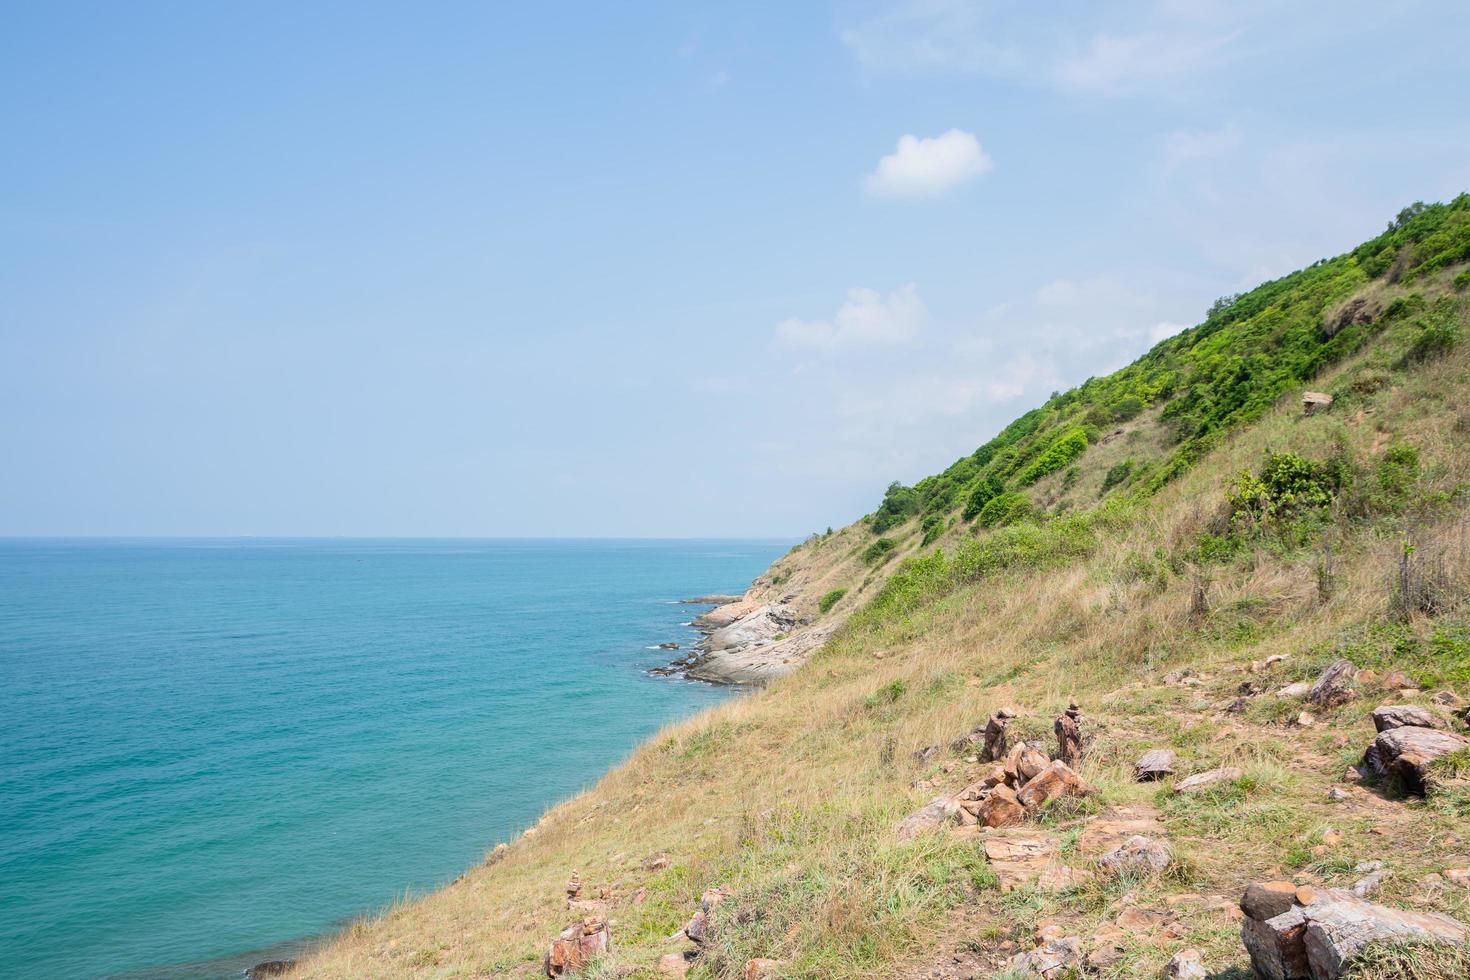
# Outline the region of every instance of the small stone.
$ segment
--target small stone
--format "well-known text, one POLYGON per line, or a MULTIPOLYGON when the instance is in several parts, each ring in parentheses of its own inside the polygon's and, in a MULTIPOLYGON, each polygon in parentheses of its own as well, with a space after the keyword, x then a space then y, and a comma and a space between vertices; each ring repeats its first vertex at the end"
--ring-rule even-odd
POLYGON ((657 961, 656 970, 660 976, 680 978, 687 976, 690 968, 689 962, 683 954, 677 953, 671 953, 663 956, 657 961))
POLYGON ((1138 759, 1134 766, 1135 778, 1139 782, 1156 780, 1164 776, 1173 774, 1175 770, 1176 756, 1173 750, 1161 748, 1148 750, 1138 759))
POLYGON ((1380 682, 1380 686, 1385 689, 1417 689, 1417 685, 1402 671, 1394 670, 1385 675, 1380 682))
POLYGON ((1329 847, 1335 847, 1343 841, 1344 835, 1340 830, 1334 829, 1329 829, 1323 832, 1320 842, 1329 847))
POLYGON ((1450 883, 1461 887, 1470 888, 1470 869, 1445 869, 1442 874, 1443 879, 1450 883))
POLYGON ((1166 965, 1163 970, 1162 975, 1165 980, 1203 980, 1209 975, 1203 965, 1201 954, 1197 950, 1189 949, 1175 954, 1166 965))
POLYGON ((1279 689, 1276 693, 1276 697, 1287 698, 1304 698, 1310 693, 1312 685, 1308 682, 1297 682, 1285 686, 1279 689))
POLYGON ((753 958, 746 962, 743 972, 743 980, 773 980, 778 976, 782 961, 765 958, 753 958))
POLYGON ((1329 800, 1333 802, 1342 802, 1350 800, 1352 797, 1350 790, 1337 786, 1330 788, 1327 795, 1329 800))
POLYGON ((1167 847, 1160 842, 1138 834, 1130 838, 1117 848, 1102 856, 1098 862, 1100 867, 1110 871, 1136 870, 1143 871, 1161 871, 1171 863, 1171 856, 1167 847))
POLYGON ((1302 711, 1296 717, 1293 723, 1295 727, 1304 728, 1314 726, 1316 719, 1310 712, 1302 711))
POLYGON ((1312 686, 1307 698, 1310 702, 1325 707, 1331 707, 1345 703, 1357 695, 1352 685, 1357 677, 1358 671, 1354 664, 1345 659, 1339 659, 1329 666, 1312 686))
POLYGON ((1369 898, 1380 890, 1388 872, 1380 869, 1374 869, 1371 873, 1355 882, 1351 888, 1352 893, 1360 898, 1369 898))
POLYGON ((1013 956, 1007 964, 1011 969, 1023 974, 1028 972, 1052 980, 1059 980, 1082 962, 1082 941, 1074 935, 1051 941, 1032 951, 1013 956))

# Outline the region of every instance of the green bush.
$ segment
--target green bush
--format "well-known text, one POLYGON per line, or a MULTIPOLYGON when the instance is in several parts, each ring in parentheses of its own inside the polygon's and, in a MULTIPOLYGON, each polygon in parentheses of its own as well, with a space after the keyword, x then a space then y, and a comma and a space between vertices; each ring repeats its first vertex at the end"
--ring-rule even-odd
POLYGON ((1452 310, 1437 304, 1435 313, 1417 321, 1418 332, 1400 360, 1400 366, 1406 366, 1436 359, 1445 355, 1457 345, 1461 338, 1461 331, 1452 310))
POLYGON ((914 488, 906 487, 896 481, 890 484, 878 509, 873 516, 872 525, 873 531, 880 535, 889 529, 902 523, 919 512, 921 505, 921 497, 914 488))
POLYGON ((1001 494, 988 502, 978 515, 979 525, 989 528, 1002 527, 1017 523, 1034 516, 1034 506, 1026 495, 1018 491, 1010 491, 1001 494))
POLYGON ((826 614, 846 595, 848 590, 844 588, 836 588, 826 593, 819 599, 818 607, 820 614, 826 614))
POLYGON ((1268 527, 1282 528, 1297 519, 1318 514, 1330 505, 1339 483, 1330 468, 1290 452, 1269 452, 1259 476, 1243 471, 1227 491, 1232 527, 1254 529, 1268 527))
POLYGON ((887 560, 891 553, 897 546, 897 542, 892 538, 881 537, 875 541, 863 552, 862 559, 867 564, 877 564, 887 560))
POLYGON ((969 495, 963 513, 964 520, 969 521, 977 517, 989 502, 1004 492, 1003 484, 996 476, 990 475, 979 480, 969 495))
POLYGON ((1132 474, 1135 462, 1129 457, 1111 467, 1105 475, 1099 496, 1105 494, 1111 489, 1126 482, 1132 474))
POLYGON ((927 546, 939 537, 946 528, 946 517, 942 514, 930 514, 924 518, 921 524, 923 535, 920 546, 927 546))
POLYGON ((1452 280, 1453 288, 1457 291, 1463 291, 1470 287, 1470 271, 1465 271, 1457 274, 1452 280))
POLYGON ((1080 428, 1073 428, 1052 442, 1018 477, 1022 486, 1034 483, 1041 478, 1072 463, 1087 449, 1089 444, 1086 432, 1080 428))

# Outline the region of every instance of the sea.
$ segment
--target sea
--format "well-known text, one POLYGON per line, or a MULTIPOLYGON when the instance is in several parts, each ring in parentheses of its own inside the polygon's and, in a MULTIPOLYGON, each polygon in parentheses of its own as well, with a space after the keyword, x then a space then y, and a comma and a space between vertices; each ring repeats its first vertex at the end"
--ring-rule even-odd
POLYGON ((254 962, 291 955, 354 919, 443 885, 536 821, 545 808, 589 786, 659 727, 733 696, 732 690, 646 672, 676 656, 656 645, 698 639, 688 622, 705 608, 677 601, 706 593, 743 591, 792 541, 674 540, 0 539, 0 977, 115 978, 134 980, 235 977, 254 962))

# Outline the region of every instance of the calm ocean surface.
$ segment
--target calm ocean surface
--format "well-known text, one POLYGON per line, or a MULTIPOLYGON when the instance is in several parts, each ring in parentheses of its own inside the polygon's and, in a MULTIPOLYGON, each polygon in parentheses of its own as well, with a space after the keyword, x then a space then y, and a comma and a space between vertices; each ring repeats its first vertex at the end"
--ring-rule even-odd
POLYGON ((332 929, 346 919, 450 880, 536 818, 545 806, 588 785, 662 724, 730 696, 721 689, 642 673, 671 658, 650 645, 697 638, 683 623, 702 609, 670 602, 692 594, 741 590, 788 546, 780 542, 680 541, 320 541, 251 539, 140 541, 0 540, 0 977, 235 977, 248 963, 293 949, 275 944, 332 929))

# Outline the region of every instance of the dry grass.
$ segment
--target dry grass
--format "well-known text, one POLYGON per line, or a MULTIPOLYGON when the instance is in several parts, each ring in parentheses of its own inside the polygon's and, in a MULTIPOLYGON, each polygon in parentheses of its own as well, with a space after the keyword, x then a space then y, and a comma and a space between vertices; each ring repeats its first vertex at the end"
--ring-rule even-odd
MULTIPOLYGON (((1257 679, 1270 690, 1321 668, 1351 631, 1387 617, 1400 539, 1389 520, 1337 543, 1331 592, 1320 590, 1315 553, 1268 547, 1208 571, 1207 611, 1190 619, 1195 580, 1170 557, 1209 526, 1226 481, 1276 447, 1321 458, 1340 448, 1367 462, 1381 449, 1380 431, 1419 445, 1426 464, 1423 494, 1441 496, 1439 523, 1459 521, 1470 470, 1470 364, 1464 350, 1318 416, 1302 419, 1292 397, 1260 424, 1227 440, 1207 461, 1103 531, 1092 557, 1059 570, 999 574, 945 596, 898 621, 842 631, 802 671, 665 730, 587 792, 553 808, 501 861, 473 869, 452 886, 353 927, 302 966, 301 975, 319 977, 533 975, 549 939, 580 914, 564 908, 562 885, 574 867, 591 891, 608 886, 615 947, 594 974, 626 968, 647 976, 659 955, 685 947, 667 938, 685 923, 704 888, 723 883, 733 894, 719 909, 717 939, 693 975, 735 977, 748 956, 778 957, 791 977, 896 977, 948 953, 958 938, 987 948, 1053 917, 1086 938, 1116 917, 1123 904, 1175 909, 1185 936, 1133 935, 1107 976, 1151 975, 1184 944, 1202 948, 1213 971, 1245 965, 1228 904, 1250 879, 1284 874, 1347 885, 1357 860, 1388 859, 1387 900, 1419 901, 1421 877, 1470 849, 1459 809, 1357 792, 1349 803, 1329 803, 1326 792, 1371 738, 1367 700, 1320 716, 1309 730, 1286 727, 1301 706, 1261 694, 1241 716, 1220 710, 1243 680, 1257 679), (977 772, 946 747, 1003 703, 1023 710, 1016 729, 1050 739, 1050 723, 1071 696, 1101 729, 1082 770, 1099 794, 1081 813, 1056 813, 1046 825, 1067 846, 1090 811, 1117 804, 1157 807, 1177 855, 1171 874, 1143 881, 1096 880, 1075 894, 1000 893, 975 842, 934 835, 899 844, 892 825, 940 790, 958 788, 977 772), (1246 778, 1214 794, 1188 800, 1130 778, 1133 758, 1156 744, 1176 747, 1186 772, 1237 764, 1246 778), (958 910, 989 923, 982 935, 956 937, 945 930, 958 910), (1197 686, 1160 683, 1163 673, 1185 666, 1204 677, 1197 686), (1247 674, 1246 665, 1277 653, 1290 658, 1263 675, 1247 674), (923 764, 911 753, 930 744, 942 749, 923 764), (1321 845, 1329 828, 1345 832, 1341 844, 1321 845), (649 870, 656 855, 668 855, 669 867, 649 870)), ((833 587, 853 590, 832 615, 844 614, 868 599, 883 581, 856 556, 872 534, 855 526, 793 551, 757 583, 763 596, 796 591, 809 604, 833 587)), ((1343 386, 1392 362, 1399 338, 1389 335, 1320 382, 1343 386)), ((1465 895, 1436 893, 1436 907, 1470 919, 1465 895)), ((1417 615, 1406 630, 1427 637, 1437 624, 1417 615)), ((894 532, 911 553, 918 541, 912 525, 894 532)), ((1404 976, 1464 976, 1432 965, 1404 976)), ((1432 953, 1404 953, 1433 964, 1432 953)))

